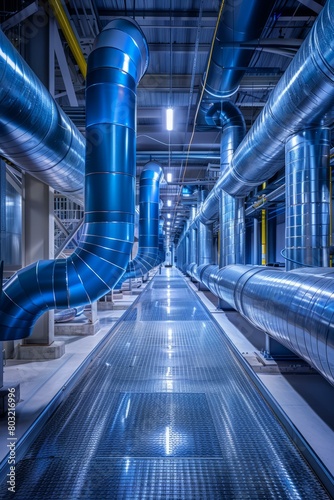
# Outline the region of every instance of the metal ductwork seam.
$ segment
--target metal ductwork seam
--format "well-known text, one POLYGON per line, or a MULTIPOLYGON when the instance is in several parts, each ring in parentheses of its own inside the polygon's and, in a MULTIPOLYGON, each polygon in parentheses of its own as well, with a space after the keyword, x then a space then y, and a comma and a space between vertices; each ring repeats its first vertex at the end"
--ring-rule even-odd
POLYGON ((160 222, 159 218, 160 188, 160 184, 163 174, 162 168, 158 163, 151 161, 145 165, 140 175, 139 192, 139 242, 137 256, 129 262, 125 273, 117 284, 117 289, 126 279, 142 277, 146 274, 153 268, 162 262, 160 259, 159 244, 159 232, 160 222))
POLYGON ((114 19, 98 36, 88 60, 88 69, 86 89, 87 110, 86 125, 85 221, 79 244, 75 252, 67 259, 39 261, 21 270, 12 277, 3 289, 0 306, 0 340, 14 340, 29 336, 38 317, 46 310, 73 307, 94 302, 111 290, 124 273, 129 260, 134 238, 136 146, 136 88, 148 65, 148 47, 144 36, 137 24, 127 19, 114 19))
POLYGON ((306 128, 311 128, 315 125, 327 126, 333 122, 332 110, 334 105, 334 1, 327 1, 304 42, 284 74, 271 94, 267 103, 251 129, 234 154, 230 167, 217 182, 217 188, 222 189, 233 196, 244 197, 255 187, 258 186, 273 176, 284 164, 284 146, 289 137, 306 128))
POLYGON ((0 32, 0 154, 22 169, 63 194, 73 199, 77 202, 83 204, 84 169, 85 159, 85 139, 75 126, 56 103, 50 94, 4 34, 0 32))

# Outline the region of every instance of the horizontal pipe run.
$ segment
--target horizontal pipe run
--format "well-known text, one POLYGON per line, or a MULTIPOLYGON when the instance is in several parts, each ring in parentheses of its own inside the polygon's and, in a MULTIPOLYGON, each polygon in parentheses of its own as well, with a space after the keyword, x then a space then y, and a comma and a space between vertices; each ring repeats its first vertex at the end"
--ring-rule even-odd
POLYGON ((287 272, 276 269, 269 269, 264 266, 253 266, 234 265, 219 269, 215 265, 205 268, 205 284, 214 294, 222 299, 231 307, 236 310, 253 325, 265 332, 309 363, 313 367, 334 386, 334 344, 332 340, 334 336, 334 282, 331 270, 321 272, 301 270, 287 272))
POLYGON ((11 162, 61 193, 83 204, 84 169, 85 161, 85 139, 75 126, 56 103, 50 94, 0 29, 0 154, 11 162))

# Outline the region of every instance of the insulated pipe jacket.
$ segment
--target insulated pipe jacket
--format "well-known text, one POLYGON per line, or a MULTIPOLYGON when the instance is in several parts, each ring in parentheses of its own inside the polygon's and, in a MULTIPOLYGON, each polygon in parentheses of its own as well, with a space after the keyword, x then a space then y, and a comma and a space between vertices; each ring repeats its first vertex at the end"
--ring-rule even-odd
POLYGON ((83 203, 83 195, 85 155, 85 139, 72 122, 56 103, 50 94, 0 29, 0 154, 18 166, 54 189, 79 202, 83 203))
POLYGON ((161 263, 159 245, 159 205, 160 191, 159 187, 162 176, 162 169, 160 165, 152 161, 145 165, 140 177, 139 208, 139 240, 138 251, 136 257, 130 261, 127 267, 126 272, 118 283, 117 289, 121 283, 130 278, 142 277, 146 274, 154 267, 161 263))
POLYGON ((209 289, 254 325, 267 333, 305 360, 325 377, 334 386, 334 325, 333 321, 334 313, 334 280, 329 271, 323 269, 321 273, 311 269, 306 273, 299 270, 286 272, 278 270, 269 269, 264 266, 251 266, 234 265, 219 269, 215 266, 207 266, 199 277, 209 289))
POLYGON ((13 340, 29 336, 38 317, 46 310, 73 307, 94 302, 111 290, 124 273, 129 260, 134 238, 135 198, 136 104, 136 88, 148 65, 148 47, 143 34, 135 22, 125 19, 114 19, 100 34, 89 57, 86 90, 87 109, 86 128, 85 223, 79 244, 75 252, 66 259, 39 261, 17 272, 3 289, 0 305, 0 340, 13 340))

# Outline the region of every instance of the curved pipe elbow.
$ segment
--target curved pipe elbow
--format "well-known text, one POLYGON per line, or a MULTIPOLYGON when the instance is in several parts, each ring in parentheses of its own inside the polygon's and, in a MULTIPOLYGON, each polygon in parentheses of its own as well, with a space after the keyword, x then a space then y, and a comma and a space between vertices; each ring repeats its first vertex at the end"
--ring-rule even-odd
POLYGON ((148 64, 148 50, 146 40, 135 22, 124 19, 115 19, 101 32, 89 57, 86 94, 87 98, 87 129, 85 192, 85 220, 84 229, 77 249, 68 259, 40 261, 19 271, 5 286, 1 297, 0 314, 1 340, 12 340, 29 336, 38 317, 46 310, 73 307, 90 303, 98 299, 111 290, 124 273, 129 260, 134 238, 135 188, 136 87, 148 64), (117 144, 116 148, 110 148, 110 144, 117 144), (108 103, 119 103, 108 107, 108 103))

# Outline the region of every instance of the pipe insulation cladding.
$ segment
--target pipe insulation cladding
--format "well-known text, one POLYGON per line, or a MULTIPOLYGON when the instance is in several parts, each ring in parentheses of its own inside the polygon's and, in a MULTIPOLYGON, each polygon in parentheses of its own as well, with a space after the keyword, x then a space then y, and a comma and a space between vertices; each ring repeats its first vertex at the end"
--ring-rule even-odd
POLYGON ((84 168, 85 160, 85 139, 79 131, 54 100, 50 94, 0 29, 0 154, 22 169, 58 191, 79 203, 83 203, 84 168))
POLYGON ((66 259, 39 261, 17 272, 4 287, 0 304, 0 340, 14 340, 29 336, 38 317, 47 310, 74 307, 91 303, 111 290, 124 273, 130 257, 134 236, 135 200, 136 104, 136 87, 148 66, 148 45, 142 32, 135 21, 121 18, 112 20, 98 36, 88 60, 86 91, 87 111, 86 126, 85 201, 85 215, 83 232, 78 246, 74 253, 66 259))
POLYGON ((334 281, 332 275, 323 268, 321 273, 311 269, 306 272, 302 270, 286 271, 275 270, 260 266, 231 265, 220 269, 216 266, 207 266, 202 272, 203 283, 217 296, 224 300, 229 306, 236 310, 251 323, 272 337, 305 360, 334 386, 334 281))

